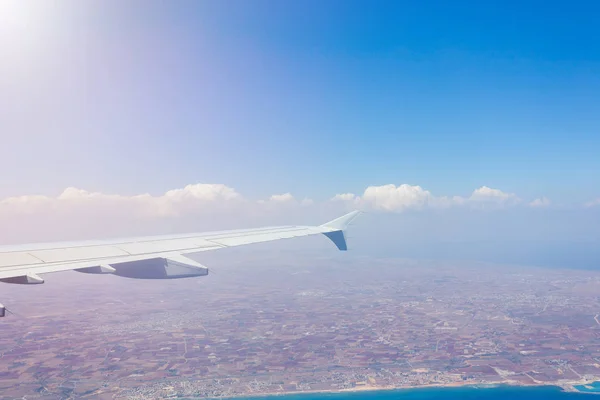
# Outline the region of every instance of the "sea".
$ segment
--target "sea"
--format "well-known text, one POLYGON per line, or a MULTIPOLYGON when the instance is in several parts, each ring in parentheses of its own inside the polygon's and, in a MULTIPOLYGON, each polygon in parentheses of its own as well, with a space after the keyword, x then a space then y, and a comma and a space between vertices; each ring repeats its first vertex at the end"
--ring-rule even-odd
POLYGON ((595 398, 594 393, 600 395, 600 381, 592 385, 576 387, 581 392, 567 392, 558 387, 548 386, 515 387, 507 386, 481 387, 424 388, 410 389, 364 391, 335 393, 313 393, 255 397, 245 397, 244 400, 363 400, 563 400, 578 399, 576 400, 595 398))

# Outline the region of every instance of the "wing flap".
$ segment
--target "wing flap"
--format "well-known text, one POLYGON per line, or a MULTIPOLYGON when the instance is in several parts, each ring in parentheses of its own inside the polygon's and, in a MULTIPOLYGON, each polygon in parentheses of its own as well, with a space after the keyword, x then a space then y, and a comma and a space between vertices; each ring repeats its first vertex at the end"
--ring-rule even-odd
POLYGON ((144 260, 159 257, 165 257, 172 256, 174 253, 156 253, 149 255, 144 255, 98 259, 85 260, 73 262, 53 263, 39 263, 34 265, 18 266, 13 266, 4 268, 0 268, 0 279, 18 276, 23 276, 29 274, 41 274, 88 268, 140 260, 144 260))
POLYGON ((174 254, 170 256, 120 263, 110 265, 116 270, 114 274, 119 276, 138 279, 176 279, 208 275, 208 268, 203 265, 183 256, 174 254))
POLYGON ((44 250, 34 250, 29 252, 32 256, 45 263, 66 262, 90 259, 98 259, 114 257, 122 257, 131 255, 131 254, 115 246, 88 246, 84 247, 76 247, 60 248, 44 250))
POLYGON ((163 240, 146 241, 142 242, 126 243, 118 246, 118 248, 132 255, 146 254, 158 252, 173 251, 185 251, 191 249, 195 249, 199 250, 204 249, 213 249, 220 246, 216 246, 216 244, 201 237, 194 237, 190 238, 163 240))
POLYGON ((41 260, 36 258, 30 254, 26 252, 7 252, 3 253, 0 253, 0 272, 2 268, 13 266, 24 266, 28 265, 39 264, 41 260))

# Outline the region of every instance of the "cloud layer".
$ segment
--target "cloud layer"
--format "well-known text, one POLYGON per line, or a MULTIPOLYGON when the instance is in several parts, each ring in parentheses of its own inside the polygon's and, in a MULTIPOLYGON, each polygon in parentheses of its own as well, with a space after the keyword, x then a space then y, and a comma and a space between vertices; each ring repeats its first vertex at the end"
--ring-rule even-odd
POLYGON ((495 208, 516 205, 521 203, 521 199, 514 194, 483 186, 473 191, 469 197, 453 196, 437 196, 417 185, 402 184, 398 186, 391 184, 379 186, 371 186, 366 188, 362 196, 358 196, 351 193, 337 194, 331 200, 337 202, 343 202, 366 209, 390 212, 401 212, 412 209, 417 210, 428 208, 446 208, 458 206, 469 206, 479 208, 495 208))
POLYGON ((88 191, 72 187, 66 189, 56 197, 37 195, 29 195, 6 198, 0 201, 0 216, 8 214, 30 214, 61 211, 65 209, 77 209, 86 208, 91 212, 107 207, 113 209, 117 212, 126 211, 140 217, 156 217, 175 216, 193 212, 203 211, 208 207, 220 207, 224 205, 239 204, 243 202, 243 197, 232 188, 222 184, 192 184, 180 189, 169 190, 160 196, 144 194, 129 196, 88 191))
MULTIPOLYGON (((388 213, 399 213, 414 211, 459 209, 463 210, 521 208, 547 208, 551 206, 550 200, 544 197, 526 201, 515 194, 486 186, 482 186, 463 196, 439 196, 417 185, 404 184, 398 185, 391 184, 367 187, 362 194, 339 193, 324 201, 316 201, 303 197, 296 197, 290 192, 276 194, 264 199, 249 199, 227 185, 200 183, 192 184, 157 195, 145 193, 131 196, 88 191, 72 187, 66 189, 57 196, 37 195, 27 195, 11 197, 0 200, 0 243, 9 243, 21 241, 59 240, 91 236, 147 234, 202 230, 243 228, 252 226, 291 223, 295 221, 316 222, 351 209, 388 213)), ((600 205, 599 200, 585 204, 589 207, 600 205)))
MULTIPOLYGON (((168 191, 161 195, 142 194, 130 196, 92 192, 72 187, 66 189, 56 197, 41 195, 27 195, 6 198, 0 201, 0 216, 25 214, 52 213, 79 210, 92 212, 101 209, 111 209, 117 214, 124 212, 136 217, 147 218, 173 217, 240 209, 250 212, 261 207, 288 206, 316 206, 323 203, 316 203, 312 199, 304 198, 300 200, 290 193, 275 194, 264 200, 249 200, 232 188, 223 184, 209 184, 199 183, 168 191)), ((393 184, 367 187, 361 196, 351 193, 336 194, 327 203, 343 204, 347 207, 386 212, 401 212, 409 210, 420 210, 428 208, 440 209, 452 207, 497 208, 520 205, 524 202, 515 194, 484 186, 474 190, 469 196, 437 196, 417 185, 402 184, 397 186, 393 184)), ((534 207, 548 207, 551 203, 547 198, 543 197, 525 204, 534 207)), ((592 206, 599 202, 589 202, 586 206, 592 206)))
POLYGON ((542 197, 534 200, 527 204, 529 205, 529 206, 537 208, 542 208, 547 207, 551 205, 551 201, 547 198, 546 197, 542 197))

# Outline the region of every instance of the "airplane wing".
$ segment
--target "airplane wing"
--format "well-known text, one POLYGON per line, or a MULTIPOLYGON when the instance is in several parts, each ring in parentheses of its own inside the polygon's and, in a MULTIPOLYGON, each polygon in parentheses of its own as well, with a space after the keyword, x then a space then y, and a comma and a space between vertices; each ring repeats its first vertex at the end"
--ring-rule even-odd
MULTIPOLYGON (((341 217, 319 226, 287 226, 178 235, 144 237, 110 240, 33 244, 13 246, 0 246, 0 281, 8 283, 27 284, 40 284, 45 281, 38 274, 71 270, 94 274, 112 274, 125 277, 145 279, 172 279, 208 275, 208 268, 186 257, 187 254, 249 244, 321 234, 326 236, 341 250, 347 249, 344 231, 350 223, 360 212, 354 211, 341 217)), ((0 303, 0 316, 3 316, 3 307, 0 303)))

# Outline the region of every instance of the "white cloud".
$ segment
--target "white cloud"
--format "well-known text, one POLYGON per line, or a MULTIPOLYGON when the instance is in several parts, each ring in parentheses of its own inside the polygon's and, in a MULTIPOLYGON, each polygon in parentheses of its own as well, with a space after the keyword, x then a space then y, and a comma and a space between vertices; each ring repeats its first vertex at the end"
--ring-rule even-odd
POLYGON ((357 209, 357 208, 362 209, 367 207, 364 205, 361 197, 356 195, 352 193, 344 193, 340 194, 337 194, 328 200, 332 204, 342 204, 346 210, 357 209))
POLYGON ((288 210, 292 207, 303 206, 301 207, 306 207, 314 205, 314 201, 311 199, 306 197, 301 200, 296 199, 291 193, 287 192, 282 194, 276 194, 271 196, 265 200, 259 200, 254 203, 252 202, 248 202, 248 205, 253 204, 257 204, 262 206, 267 207, 266 210, 272 210, 276 208, 288 210))
POLYGON ((88 191, 72 187, 66 189, 56 197, 39 195, 11 197, 0 201, 0 215, 8 213, 14 214, 23 213, 29 214, 41 212, 77 210, 84 208, 90 212, 94 212, 100 209, 112 208, 117 212, 125 211, 138 216, 151 217, 157 217, 179 215, 201 210, 209 204, 222 206, 223 204, 243 201, 242 196, 233 189, 221 184, 192 184, 180 189, 171 190, 159 196, 144 194, 129 196, 88 191))
POLYGON ((287 202, 291 202, 295 201, 295 199, 292 194, 288 192, 288 193, 272 195, 269 199, 272 202, 277 202, 282 203, 287 202))
POLYGON ((441 208, 469 205, 479 208, 494 207, 517 204, 521 200, 514 194, 483 186, 473 191, 470 197, 452 196, 435 196, 429 191, 417 185, 402 184, 398 186, 391 184, 378 186, 369 186, 360 197, 351 193, 337 194, 330 201, 341 201, 365 208, 376 210, 392 212, 402 212, 410 209, 441 208))
POLYGON ((0 243, 65 240, 118 236, 141 235, 223 229, 255 225, 251 222, 259 215, 256 203, 243 198, 235 189, 222 184, 193 184, 157 195, 141 194, 131 196, 89 191, 77 188, 68 188, 56 196, 39 195, 10 197, 0 200, 0 243))
POLYGON ((547 207, 551 205, 551 201, 548 198, 544 197, 540 197, 542 198, 538 198, 532 201, 528 204, 531 207, 540 208, 547 207))
POLYGON ((478 189, 474 190, 469 199, 469 201, 474 202, 490 202, 498 204, 516 203, 521 201, 515 194, 511 193, 507 193, 497 189, 490 188, 486 186, 483 186, 478 189))
POLYGON ((21 196, 18 196, 6 198, 0 201, 0 210, 5 209, 11 208, 12 211, 30 213, 37 208, 45 205, 49 202, 50 198, 40 195, 25 195, 21 196))
POLYGON ((419 186, 415 186, 404 184, 396 187, 393 183, 388 185, 367 187, 362 197, 362 203, 376 210, 395 211, 402 211, 410 208, 419 209, 427 205, 432 201, 433 197, 429 191, 423 189, 419 186))
POLYGON ((170 199, 180 201, 187 199, 192 199, 204 201, 228 201, 241 199, 241 195, 234 190, 234 189, 222 184, 191 184, 186 186, 182 189, 178 189, 167 191, 164 196, 170 199))
MULTIPOLYGON (((266 210, 285 205, 287 209, 294 206, 315 206, 315 202, 307 197, 299 201, 289 192, 270 196, 267 200, 251 201, 246 199, 234 189, 222 184, 190 184, 183 188, 170 190, 161 195, 142 194, 130 196, 92 192, 72 187, 66 189, 56 197, 37 195, 12 197, 0 201, 0 216, 8 214, 29 214, 57 212, 96 212, 101 210, 105 213, 124 213, 136 217, 150 218, 182 216, 243 209, 249 212, 257 205, 269 206, 266 210)), ((453 196, 437 196, 417 185, 402 184, 398 186, 391 184, 378 186, 368 186, 361 196, 350 193, 335 194, 329 201, 333 203, 339 202, 345 204, 347 208, 360 208, 391 212, 400 212, 412 209, 437 208, 446 208, 458 206, 492 207, 518 204, 521 200, 514 194, 484 186, 474 190, 469 197, 453 196)), ((529 205, 535 207, 547 206, 550 201, 544 197, 533 201, 529 205)))
MULTIPOLYGON (((256 201, 245 198, 233 188, 222 184, 192 184, 157 195, 145 193, 134 195, 107 194, 71 187, 56 196, 36 195, 16 196, 0 200, 0 242, 71 239, 81 237, 104 237, 110 235, 146 234, 258 226, 268 220, 268 224, 286 224, 296 219, 300 221, 317 216, 332 217, 346 210, 359 209, 386 212, 403 212, 408 210, 443 209, 455 207, 493 209, 524 204, 533 207, 547 207, 551 202, 544 197, 523 204, 515 194, 484 186, 480 187, 467 196, 437 196, 417 185, 402 184, 397 186, 393 184, 367 187, 361 196, 351 193, 339 193, 323 203, 307 198, 296 199, 291 193, 274 194, 265 200, 256 201)), ((600 199, 586 203, 587 207, 600 206, 600 199)))
POLYGON ((353 202, 358 199, 359 199, 359 197, 352 193, 345 193, 341 194, 337 194, 329 200, 334 201, 353 202))
POLYGON ((588 208, 593 207, 600 206, 600 198, 597 198, 597 199, 590 201, 584 204, 585 207, 588 208))

